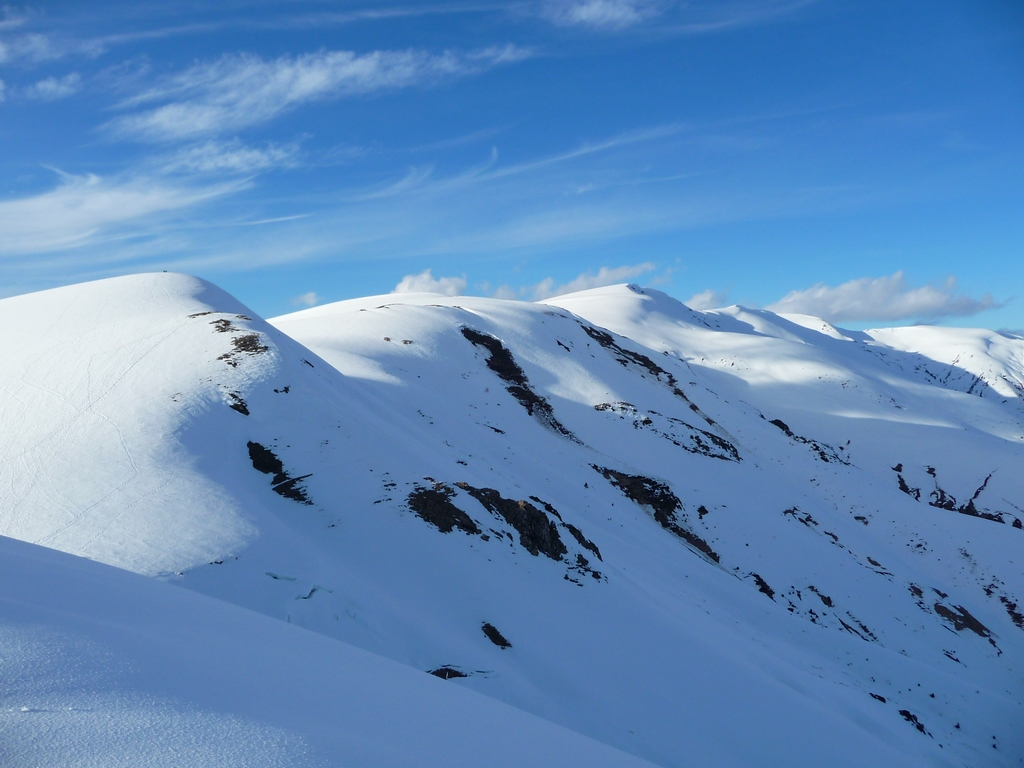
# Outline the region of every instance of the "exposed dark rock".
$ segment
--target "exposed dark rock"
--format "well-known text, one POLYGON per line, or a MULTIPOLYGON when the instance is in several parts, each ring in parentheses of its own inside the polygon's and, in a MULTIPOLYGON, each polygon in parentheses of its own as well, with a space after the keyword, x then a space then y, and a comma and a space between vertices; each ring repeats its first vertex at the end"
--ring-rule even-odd
POLYGON ((880 695, 873 693, 868 692, 870 693, 868 694, 873 698, 879 701, 883 704, 887 702, 886 698, 880 695))
MULTIPOLYGON (((975 502, 981 494, 986 488, 994 473, 989 473, 970 499, 956 510, 962 514, 1006 524, 1004 513, 983 511, 977 509, 975 502)), ((1019 519, 1014 518, 1014 527, 1021 527, 1019 519)))
POLYGON ((549 503, 542 500, 536 496, 530 496, 531 500, 541 505, 546 512, 557 518, 576 540, 581 546, 590 551, 600 560, 604 561, 596 545, 584 536, 580 529, 569 523, 564 522, 559 512, 549 503))
POLYGON ((507 384, 506 389, 526 410, 528 414, 534 417, 544 426, 578 443, 581 442, 557 420, 551 406, 544 397, 533 391, 523 370, 516 362, 508 349, 495 337, 463 326, 461 330, 463 336, 474 345, 488 350, 487 366, 507 384))
POLYGON ((837 463, 849 466, 850 462, 841 455, 831 446, 825 443, 811 439, 795 434, 786 423, 779 419, 773 419, 768 422, 784 432, 793 441, 809 446, 816 454, 820 460, 826 463, 837 463))
POLYGON ((1016 626, 1024 630, 1024 614, 1019 609, 1017 604, 1004 596, 999 596, 999 599, 1006 609, 1011 619, 1016 626))
POLYGON ((230 398, 229 407, 246 416, 250 415, 247 405, 243 398, 239 395, 235 393, 228 393, 228 397, 230 398))
MULTIPOLYGON (((216 359, 225 361, 230 367, 237 367, 239 363, 237 357, 244 354, 255 355, 268 351, 268 347, 262 343, 258 334, 250 333, 232 339, 232 350, 221 355, 216 359)), ((228 326, 218 326, 217 331, 221 332, 238 330, 226 321, 214 321, 214 323, 228 323, 228 326)))
MULTIPOLYGON (((921 491, 919 488, 911 488, 906 482, 902 474, 897 473, 898 484, 900 491, 915 498, 915 500, 920 501, 921 491)), ((896 465, 902 469, 902 464, 896 465)))
POLYGON ((600 412, 627 413, 634 417, 634 427, 638 428, 642 426, 649 426, 654 423, 648 416, 639 414, 638 408, 630 403, 620 401, 615 403, 600 403, 595 405, 594 409, 600 412))
POLYGON ((752 572, 748 575, 753 578, 760 592, 764 594, 774 601, 775 592, 759 574, 752 572))
POLYGON ((658 380, 667 385, 674 395, 686 402, 689 408, 700 416, 711 426, 717 426, 716 422, 700 410, 681 389, 675 376, 661 367, 647 356, 624 348, 618 344, 610 333, 581 323, 583 330, 599 344, 610 352, 623 367, 628 367, 631 363, 644 369, 658 380))
POLYGON ((541 505, 547 513, 552 515, 560 521, 562 521, 562 518, 559 512, 549 503, 542 500, 538 496, 531 495, 529 498, 533 501, 541 505))
POLYGON ((265 474, 273 474, 272 484, 284 483, 288 478, 281 461, 273 452, 262 445, 250 440, 247 444, 250 459, 255 469, 265 474))
POLYGON ((650 431, 688 452, 728 461, 741 461, 738 450, 733 444, 715 434, 695 427, 680 419, 663 415, 655 411, 649 413, 660 417, 671 423, 657 428, 655 422, 631 403, 621 402, 611 403, 600 403, 594 406, 595 410, 618 415, 620 419, 631 419, 634 429, 650 431))
MULTIPOLYGON (((975 503, 988 484, 994 474, 990 473, 966 503, 958 505, 956 498, 939 486, 936 479, 935 484, 935 490, 930 493, 929 506, 1003 524, 1007 524, 1007 518, 1012 518, 1012 526, 1018 529, 1024 527, 1019 519, 1002 512, 991 512, 978 509, 975 503)), ((908 487, 902 475, 897 474, 900 490, 920 501, 921 493, 920 489, 908 487)), ((937 478, 937 472, 934 466, 927 466, 926 471, 932 478, 937 478)), ((893 470, 902 470, 902 464, 898 464, 893 470)))
POLYGON ((819 523, 808 513, 803 513, 797 506, 783 511, 783 515, 792 517, 808 527, 818 527, 819 523))
POLYGON ((600 473, 635 503, 650 508, 656 521, 663 527, 685 541, 692 547, 715 563, 720 563, 720 557, 704 539, 680 525, 675 513, 682 508, 681 502, 667 485, 647 477, 638 475, 632 475, 608 468, 592 465, 594 469, 600 473))
POLYGON ((236 353, 259 354, 268 351, 268 347, 262 343, 258 334, 254 333, 250 333, 232 339, 232 344, 236 353))
POLYGON ((416 488, 409 495, 407 501, 408 507, 422 519, 438 528, 443 533, 448 533, 457 528, 468 534, 480 534, 481 530, 469 516, 450 501, 454 494, 454 490, 442 483, 437 483, 431 488, 416 488))
POLYGON ((303 503, 308 504, 312 503, 303 489, 297 484, 312 475, 308 474, 289 479, 273 487, 273 490, 281 496, 303 503))
POLYGON ((961 606, 953 606, 952 609, 940 603, 936 602, 933 607, 937 614, 954 626, 958 632, 967 629, 984 638, 991 638, 991 631, 961 606))
POLYGON ((312 475, 309 474, 293 478, 284 470, 282 462, 271 450, 256 442, 251 441, 247 443, 250 459, 254 468, 265 474, 272 474, 272 489, 281 496, 308 505, 312 503, 305 491, 298 483, 312 475))
POLYGON ((828 596, 822 593, 815 587, 812 585, 807 589, 817 595, 823 604, 828 607, 833 607, 833 603, 832 599, 828 596))
POLYGON ((512 647, 512 644, 491 624, 486 622, 482 624, 482 630, 486 637, 493 643, 500 648, 504 649, 512 647))
POLYGON ((938 487, 930 494, 931 498, 929 505, 934 507, 951 511, 957 511, 956 499, 947 493, 942 489, 938 487))
POLYGON ((665 528, 674 521, 675 512, 682 507, 681 502, 667 485, 642 475, 632 475, 612 469, 593 465, 594 469, 621 490, 625 495, 638 504, 650 507, 653 511, 656 520, 665 528))
POLYGON ((564 523, 565 526, 580 545, 594 554, 599 560, 604 561, 597 546, 583 535, 580 529, 570 523, 564 523))
POLYGON ((923 734, 930 736, 932 735, 930 734, 916 716, 906 709, 902 709, 898 712, 904 719, 913 724, 916 729, 923 734))
POLYGON ((444 680, 459 678, 465 678, 469 675, 449 666, 443 666, 436 669, 429 670, 428 673, 444 680))
POLYGON ((581 554, 577 553, 576 558, 576 563, 571 569, 583 574, 589 574, 596 580, 600 581, 602 577, 600 572, 596 571, 590 566, 590 562, 581 554))
MULTIPOLYGON (((872 641, 877 642, 878 640, 877 636, 862 622, 857 619, 848 612, 847 611, 847 616, 849 616, 859 628, 860 632, 854 632, 863 639, 867 641, 872 641)), ((848 628, 846 624, 840 620, 843 625, 848 628)))
POLYGON ((545 513, 525 500, 516 501, 502 497, 498 491, 488 488, 476 488, 465 483, 456 483, 459 487, 466 491, 481 503, 488 511, 501 517, 519 533, 521 545, 534 556, 542 553, 554 560, 560 560, 568 551, 560 538, 556 524, 549 519, 545 513))

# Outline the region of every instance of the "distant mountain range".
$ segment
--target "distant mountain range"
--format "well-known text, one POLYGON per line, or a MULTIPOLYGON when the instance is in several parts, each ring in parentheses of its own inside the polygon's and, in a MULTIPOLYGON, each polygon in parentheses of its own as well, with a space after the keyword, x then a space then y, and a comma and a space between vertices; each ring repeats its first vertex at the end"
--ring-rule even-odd
POLYGON ((986 330, 922 327, 849 332, 815 318, 734 307, 696 312, 661 292, 623 284, 532 303, 427 294, 397 294, 340 302, 264 321, 222 290, 194 277, 160 273, 99 281, 0 301, 0 534, 155 578, 183 590, 16 542, 0 541, 0 670, 11 683, 0 704, 0 730, 11 733, 5 765, 472 765, 847 766, 1020 766, 1024 762, 1024 339, 986 330))

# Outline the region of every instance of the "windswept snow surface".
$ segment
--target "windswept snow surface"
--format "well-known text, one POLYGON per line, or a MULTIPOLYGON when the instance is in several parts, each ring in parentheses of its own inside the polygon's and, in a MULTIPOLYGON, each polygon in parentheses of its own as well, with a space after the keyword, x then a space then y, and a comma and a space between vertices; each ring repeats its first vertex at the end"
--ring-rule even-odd
POLYGON ((152 768, 254 768, 440 766, 519 766, 539 764, 586 767, 641 768, 650 764, 488 698, 353 647, 246 610, 108 566, 0 536, 0 678, 4 683, 0 712, 0 763, 8 768, 86 766, 152 768))
POLYGON ((0 393, 6 439, 0 447, 0 533, 128 568, 259 612, 439 676, 662 766, 1016 766, 1024 764, 1024 529, 1024 341, 988 331, 928 328, 849 332, 815 319, 739 308, 697 312, 656 291, 619 285, 532 303, 418 294, 374 297, 319 307, 264 322, 212 285, 187 276, 160 274, 116 279, 0 301, 0 393))

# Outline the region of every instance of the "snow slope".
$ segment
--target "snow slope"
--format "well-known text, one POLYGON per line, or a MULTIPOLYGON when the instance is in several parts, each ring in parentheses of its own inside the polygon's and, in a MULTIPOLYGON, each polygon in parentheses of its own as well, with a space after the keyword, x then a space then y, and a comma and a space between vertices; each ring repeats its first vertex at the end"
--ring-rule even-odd
POLYGON ((530 765, 639 767, 650 764, 492 700, 344 644, 234 606, 104 565, 7 538, 0 538, 0 677, 5 681, 0 712, 0 763, 9 768, 28 766, 234 767, 311 766, 517 766, 530 765))
POLYGON ((905 328, 854 334, 813 319, 740 309, 695 312, 659 292, 624 285, 553 299, 544 304, 406 294, 341 302, 264 322, 216 288, 191 277, 161 274, 121 278, 1 301, 0 404, 8 439, 0 448, 0 533, 98 559, 234 603, 440 676, 660 765, 1021 765, 1024 628, 1022 425, 1023 341, 987 332, 905 328))

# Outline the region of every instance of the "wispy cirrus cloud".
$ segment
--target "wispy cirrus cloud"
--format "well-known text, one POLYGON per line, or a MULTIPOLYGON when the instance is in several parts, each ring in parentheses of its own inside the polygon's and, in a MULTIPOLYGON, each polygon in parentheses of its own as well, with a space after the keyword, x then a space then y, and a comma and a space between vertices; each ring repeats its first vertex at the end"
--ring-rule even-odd
POLYGON ((187 146, 165 157, 160 164, 162 171, 172 173, 213 174, 249 174, 274 168, 294 167, 298 161, 300 149, 296 143, 281 145, 270 143, 263 147, 254 147, 246 145, 237 139, 227 141, 209 141, 187 146))
POLYGON ((544 14, 554 23, 567 26, 576 25, 607 29, 619 29, 637 24, 657 14, 657 7, 649 0, 558 0, 547 4, 544 14))
POLYGON ((686 3, 675 0, 546 0, 536 12, 557 26, 586 28, 610 32, 626 30, 657 19, 657 35, 695 35, 710 34, 782 19, 820 0, 692 0, 686 3))
POLYGON ((174 185, 154 179, 136 178, 108 179, 93 175, 73 175, 61 173, 58 185, 51 190, 31 196, 0 201, 0 258, 66 250, 113 236, 125 226, 133 227, 133 234, 138 237, 140 223, 153 217, 190 207, 237 190, 244 186, 244 182, 203 186, 174 185))
POLYGON ((73 72, 59 78, 54 76, 43 79, 24 89, 24 95, 29 98, 44 101, 53 101, 69 97, 79 92, 82 87, 82 79, 80 73, 73 72))
POLYGON ((461 53, 449 52, 433 54, 415 50, 377 51, 361 55, 351 51, 325 51, 269 60, 248 54, 228 54, 213 62, 198 64, 121 103, 125 110, 151 104, 160 105, 117 118, 106 126, 118 137, 150 141, 174 141, 237 131, 269 121, 301 104, 437 82, 442 79, 471 75, 499 65, 520 61, 532 55, 529 50, 509 45, 461 53))
POLYGON ((2 7, 0 11, 0 64, 35 64, 59 60, 72 55, 94 57, 106 51, 106 45, 100 40, 70 38, 45 32, 31 31, 31 24, 39 14, 32 14, 15 12, 9 7, 2 7))
POLYGON ((888 277, 854 279, 833 288, 820 283, 807 289, 793 291, 766 308, 774 312, 812 315, 833 322, 854 322, 920 320, 935 320, 951 317, 965 317, 1004 305, 987 293, 977 299, 958 293, 955 278, 951 277, 942 283, 911 287, 900 270, 888 277))

